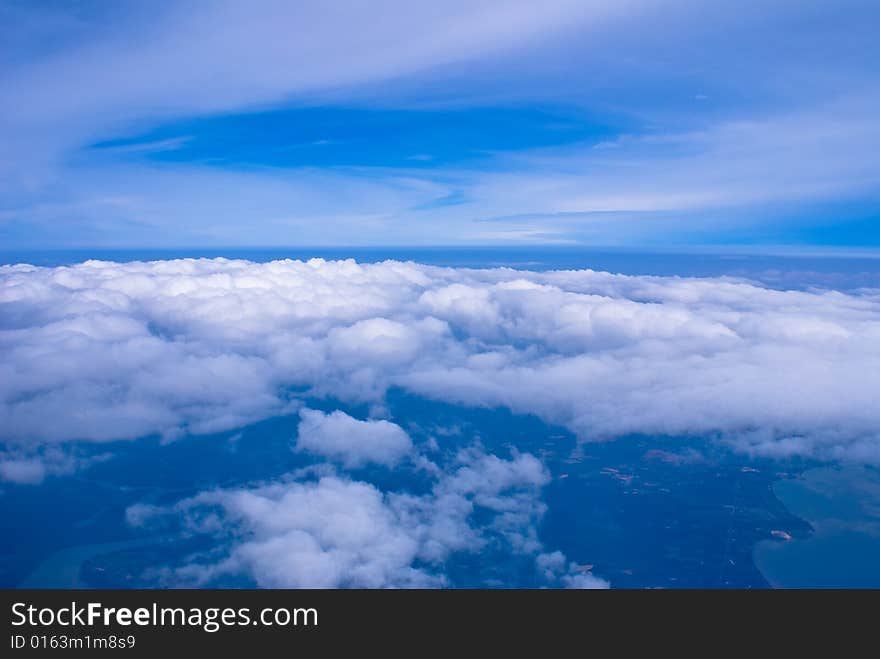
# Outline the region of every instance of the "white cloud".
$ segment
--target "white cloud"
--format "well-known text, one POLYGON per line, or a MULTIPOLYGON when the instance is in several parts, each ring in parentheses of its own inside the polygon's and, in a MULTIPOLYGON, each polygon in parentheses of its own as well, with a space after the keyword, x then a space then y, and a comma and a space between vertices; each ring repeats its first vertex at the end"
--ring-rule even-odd
POLYGON ((177 120, 278 107, 412 105, 412 101, 389 98, 387 88, 432 80, 440 69, 499 58, 527 59, 544 38, 579 27, 582 35, 600 33, 605 24, 642 13, 644 3, 552 0, 540 4, 515 0, 450 1, 442 3, 416 3, 387 0, 336 3, 257 0, 246 4, 225 1, 144 8, 129 6, 110 12, 68 7, 36 7, 0 2, 0 140, 0 231, 10 244, 174 244, 267 244, 271 243, 346 244, 372 242, 380 235, 388 242, 430 242, 440 234, 412 221, 414 208, 451 193, 450 175, 436 177, 408 168, 351 171, 338 168, 217 168, 217 162, 138 164, 131 157, 178 147, 183 136, 102 150, 102 157, 84 147, 177 120))
MULTIPOLYGON (((507 460, 472 449, 460 453, 448 470, 439 474, 429 494, 419 495, 381 491, 371 484, 331 475, 310 481, 285 480, 246 488, 209 491, 185 500, 166 510, 151 506, 135 505, 128 510, 128 520, 137 526, 164 514, 181 516, 190 532, 216 536, 219 549, 212 558, 196 557, 161 576, 167 585, 209 585, 228 575, 247 575, 262 587, 429 587, 450 585, 443 566, 455 554, 481 552, 489 546, 515 556, 537 556, 542 549, 535 528, 544 511, 539 491, 550 479, 545 467, 533 456, 524 453, 507 460)), ((564 566, 542 571, 538 576, 552 585, 565 582, 564 566)))
POLYGON ((539 554, 535 559, 536 568, 548 582, 561 584, 564 588, 575 589, 600 589, 610 587, 608 582, 590 573, 591 566, 580 566, 572 562, 568 562, 564 554, 558 550, 553 552, 539 554))
POLYGON ((608 582, 589 573, 564 574, 561 579, 566 588, 575 589, 600 589, 609 587, 608 582))
POLYGON ((20 484, 36 484, 42 482, 46 474, 46 467, 42 461, 34 458, 28 458, 26 459, 3 459, 0 463, 0 479, 20 484))
POLYGON ((245 538, 233 544, 227 557, 215 564, 195 564, 178 569, 176 576, 184 582, 191 579, 202 585, 222 574, 247 573, 262 587, 351 587, 428 586, 438 584, 439 580, 425 571, 412 567, 419 550, 419 543, 412 529, 404 528, 380 491, 370 484, 327 477, 316 482, 267 486, 253 491, 243 490, 210 492, 183 503, 182 508, 196 513, 201 506, 221 507, 221 524, 230 526, 245 538))
MULTIPOLYGON (((689 132, 620 136, 612 149, 595 149, 591 143, 518 152, 504 157, 509 167, 474 177, 474 185, 467 191, 484 217, 522 216, 507 225, 522 230, 524 221, 572 232, 572 221, 586 229, 591 228, 588 215, 619 212, 642 213, 670 211, 678 213, 707 209, 756 207, 773 203, 801 203, 875 193, 880 166, 880 155, 863 147, 878 140, 880 125, 874 118, 880 90, 872 88, 819 105, 730 120, 689 132)), ((618 222, 604 228, 608 235, 621 235, 618 222)), ((506 227, 504 219, 497 219, 491 227, 497 230, 506 227)), ((626 226, 643 231, 643 227, 630 220, 626 226)))
MULTIPOLYGON (((299 408, 291 390, 381 406, 386 388, 397 385, 417 394, 470 406, 502 406, 568 427, 586 441, 630 433, 715 435, 743 450, 768 455, 801 455, 880 462, 880 292, 780 291, 732 280, 631 277, 588 271, 533 273, 508 270, 447 269, 395 262, 363 265, 350 261, 282 261, 262 264, 218 259, 119 264, 96 262, 50 269, 11 265, 0 268, 0 419, 4 443, 21 451, 72 440, 103 441, 157 433, 170 437, 228 429, 299 408)), ((378 458, 355 453, 353 461, 378 458)))
MULTIPOLYGON (((0 30, 0 44, 8 43, 7 66, 0 68, 0 101, 6 110, 0 118, 0 131, 8 157, 0 157, 0 185, 16 195, 33 188, 38 180, 45 192, 76 170, 59 166, 63 154, 93 140, 164 119, 234 111, 305 99, 312 101, 343 91, 347 98, 357 97, 364 87, 522 47, 577 24, 593 30, 604 20, 638 9, 630 4, 553 0, 536 7, 532 2, 490 0, 428 4, 383 0, 372 3, 347 2, 340 6, 306 0, 293 4, 276 0, 260 0, 245 4, 224 1, 185 6, 172 5, 143 11, 131 6, 112 12, 20 7, 5 14, 0 30), (33 47, 52 42, 53 48, 33 47)), ((115 167, 103 168, 102 175, 113 176, 115 167)))
POLYGON ((219 111, 286 100, 292 95, 381 81, 523 45, 578 23, 588 28, 606 18, 635 11, 635 4, 552 0, 537 8, 532 2, 487 0, 465 2, 454 0, 438 5, 385 0, 365 5, 354 1, 332 7, 308 0, 293 5, 277 0, 261 0, 247 5, 225 1, 154 11, 145 16, 117 14, 121 24, 107 26, 98 20, 82 22, 80 31, 62 31, 68 38, 61 49, 33 51, 18 68, 6 72, 3 98, 12 102, 10 118, 37 122, 52 119, 96 121, 96 115, 120 118, 150 108, 150 115, 219 111), (63 95, 69 102, 63 113, 53 100, 63 95))
POLYGON ((110 458, 110 454, 100 454, 87 457, 83 457, 74 452, 65 451, 58 447, 17 447, 10 451, 0 450, 0 481, 6 481, 18 484, 35 485, 42 483, 47 476, 63 476, 71 474, 77 470, 90 464, 110 458))
POLYGON ((375 463, 392 467, 413 450, 412 440, 400 426, 385 420, 358 420, 338 410, 328 414, 315 410, 303 409, 299 412, 301 419, 298 427, 297 450, 304 451, 323 456, 329 459, 339 461, 347 468, 355 468, 370 463, 375 463))

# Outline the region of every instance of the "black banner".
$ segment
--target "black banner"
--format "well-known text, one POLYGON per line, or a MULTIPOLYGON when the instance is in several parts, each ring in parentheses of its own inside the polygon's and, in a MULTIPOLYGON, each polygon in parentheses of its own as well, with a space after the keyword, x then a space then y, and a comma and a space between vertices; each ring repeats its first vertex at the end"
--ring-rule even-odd
POLYGON ((847 645, 872 635, 878 592, 806 591, 773 592, 723 591, 610 591, 507 590, 483 591, 145 590, 7 590, 2 592, 6 634, 2 656, 114 652, 129 656, 156 656, 158 652, 204 651, 241 653, 267 649, 341 651, 352 648, 409 648, 415 653, 427 648, 466 652, 474 639, 509 648, 595 648, 597 643, 624 650, 648 643, 657 648, 699 647, 702 639, 745 651, 774 646, 781 652, 803 643, 815 649, 818 641, 847 645))

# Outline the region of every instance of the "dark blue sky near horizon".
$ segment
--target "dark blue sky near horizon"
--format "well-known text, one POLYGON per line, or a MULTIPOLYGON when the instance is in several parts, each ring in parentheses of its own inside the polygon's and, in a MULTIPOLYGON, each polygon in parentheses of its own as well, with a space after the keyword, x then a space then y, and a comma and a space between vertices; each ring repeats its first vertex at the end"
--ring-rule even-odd
POLYGON ((0 240, 7 249, 297 245, 574 245, 657 248, 724 245, 874 248, 880 247, 880 191, 878 46, 873 32, 880 12, 872 2, 697 3, 684 0, 665 2, 452 2, 437 6, 420 3, 290 3, 269 1, 257 3, 0 2, 0 240))
POLYGON ((0 265, 29 264, 44 267, 70 266, 90 260, 124 263, 157 261, 173 259, 229 259, 263 263, 288 259, 305 261, 311 259, 337 260, 353 259, 362 265, 387 261, 412 262, 442 267, 483 269, 506 268, 537 272, 552 270, 591 270, 635 276, 680 277, 724 277, 759 283, 765 287, 783 290, 825 289, 843 291, 876 288, 880 285, 880 256, 870 250, 838 249, 791 250, 723 249, 701 246, 690 250, 672 249, 603 249, 566 245, 458 246, 397 247, 381 246, 359 247, 255 247, 251 248, 201 247, 122 249, 83 248, 77 249, 0 250, 0 265))

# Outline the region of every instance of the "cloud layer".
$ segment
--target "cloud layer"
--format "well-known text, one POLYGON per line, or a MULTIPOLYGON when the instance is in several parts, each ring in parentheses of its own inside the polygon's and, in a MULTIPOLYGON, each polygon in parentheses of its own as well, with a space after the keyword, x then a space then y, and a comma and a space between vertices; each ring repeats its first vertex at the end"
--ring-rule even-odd
POLYGON ((805 456, 880 464, 880 289, 775 291, 745 281, 624 276, 586 270, 545 272, 440 268, 393 261, 366 265, 350 261, 278 261, 269 263, 208 259, 124 264, 92 261, 70 267, 42 268, 25 265, 0 267, 0 479, 29 485, 112 455, 89 456, 82 443, 229 431, 278 414, 300 414, 293 449, 316 459, 310 467, 266 481, 207 490, 163 506, 137 504, 127 511, 133 525, 170 524, 173 532, 205 541, 212 549, 179 557, 150 573, 155 582, 171 586, 224 585, 242 579, 263 587, 424 587, 493 582, 491 573, 463 578, 460 566, 486 561, 518 566, 518 574, 536 586, 605 587, 609 584, 542 543, 538 530, 546 508, 540 493, 551 477, 541 460, 512 446, 506 456, 488 453, 474 437, 444 448, 444 436, 415 444, 405 429, 382 416, 389 387, 463 406, 502 407, 568 427, 583 441, 606 440, 631 433, 653 434, 660 449, 666 436, 690 434, 765 456, 805 456), (322 398, 371 409, 371 419, 309 408, 322 398))
MULTIPOLYGON (((158 433, 168 438, 231 429, 300 407, 297 396, 330 396, 349 402, 381 403, 387 388, 397 385, 419 395, 470 406, 502 406, 571 428, 582 440, 602 440, 629 433, 719 436, 743 449, 767 455, 804 455, 880 462, 880 294, 876 291, 777 291, 733 280, 632 277, 589 271, 547 272, 447 269, 397 262, 363 265, 350 261, 281 261, 263 264, 219 259, 117 264, 93 261, 66 268, 0 267, 0 425, 9 456, 25 460, 46 446, 72 440, 105 441, 158 433)), ((371 461, 390 465, 405 453, 406 439, 392 425, 304 411, 300 448, 352 464, 371 461), (345 424, 349 437, 337 446, 321 437, 322 428, 345 424), (373 439, 358 444, 357 433, 373 439)))

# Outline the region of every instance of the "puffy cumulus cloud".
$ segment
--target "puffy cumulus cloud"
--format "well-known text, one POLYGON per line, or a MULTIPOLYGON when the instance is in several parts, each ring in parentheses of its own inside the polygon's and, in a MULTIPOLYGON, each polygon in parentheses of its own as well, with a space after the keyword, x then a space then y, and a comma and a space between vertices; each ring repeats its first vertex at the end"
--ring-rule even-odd
POLYGON ((601 589, 610 587, 608 582, 590 573, 592 566, 581 566, 573 562, 568 562, 564 554, 558 550, 553 552, 539 554, 534 561, 540 574, 550 583, 556 583, 570 589, 601 589))
POLYGON ((297 450, 305 451, 339 461, 347 468, 354 468, 374 463, 391 467, 395 465, 405 456, 412 451, 413 445, 411 439, 400 426, 385 420, 358 420, 338 410, 328 414, 309 409, 303 409, 299 412, 301 419, 298 427, 297 450))
MULTIPOLYGON (((179 516, 188 532, 216 537, 218 549, 209 556, 192 557, 183 565, 160 572, 160 578, 166 585, 210 585, 230 576, 247 576, 262 587, 427 587, 453 585, 443 570, 448 560, 456 554, 495 551, 515 556, 534 557, 538 578, 548 585, 567 585, 566 560, 560 552, 554 552, 551 567, 542 556, 535 528, 544 511, 539 491, 550 480, 546 468, 533 455, 517 454, 507 460, 472 449, 460 452, 452 465, 437 475, 429 492, 421 495, 379 490, 372 484, 331 474, 312 481, 290 479, 244 488, 208 491, 180 502, 169 509, 140 505, 129 508, 128 519, 134 525, 144 524, 161 515, 179 516)), ((587 575, 598 586, 605 584, 600 579, 587 575)))
POLYGON ((583 439, 605 439, 630 432, 716 435, 744 450, 767 455, 805 455, 880 462, 880 291, 779 291, 735 280, 633 277, 590 271, 525 272, 506 269, 478 270, 439 268, 399 262, 360 264, 353 261, 279 261, 265 264, 217 259, 122 264, 91 261, 71 267, 39 268, 25 265, 0 267, 0 426, 7 446, 39 446, 72 439, 98 441, 160 433, 171 436, 228 429, 298 407, 290 391, 380 405, 388 386, 402 387, 416 394, 471 406, 503 406, 569 427, 583 439))
POLYGON ((518 553, 529 554, 540 550, 541 545, 537 537, 536 523, 544 514, 546 507, 538 496, 540 489, 550 481, 549 475, 543 464, 531 454, 515 455, 512 460, 504 460, 473 448, 459 453, 456 467, 443 472, 434 487, 430 497, 399 496, 394 501, 404 513, 409 523, 424 529, 424 556, 433 561, 441 561, 452 551, 464 549, 478 550, 483 548, 485 540, 466 524, 475 506, 492 514, 488 527, 518 553))
POLYGON ((182 503, 181 507, 187 515, 205 514, 204 506, 214 515, 207 524, 198 518, 190 521, 201 531, 212 531, 215 524, 231 527, 237 538, 225 558, 214 564, 191 564, 176 571, 177 578, 203 585, 224 574, 248 573, 260 587, 342 587, 427 586, 439 583, 438 578, 412 565, 420 551, 416 529, 402 525, 381 491, 367 483, 326 477, 316 482, 272 485, 257 489, 209 492, 182 503))

